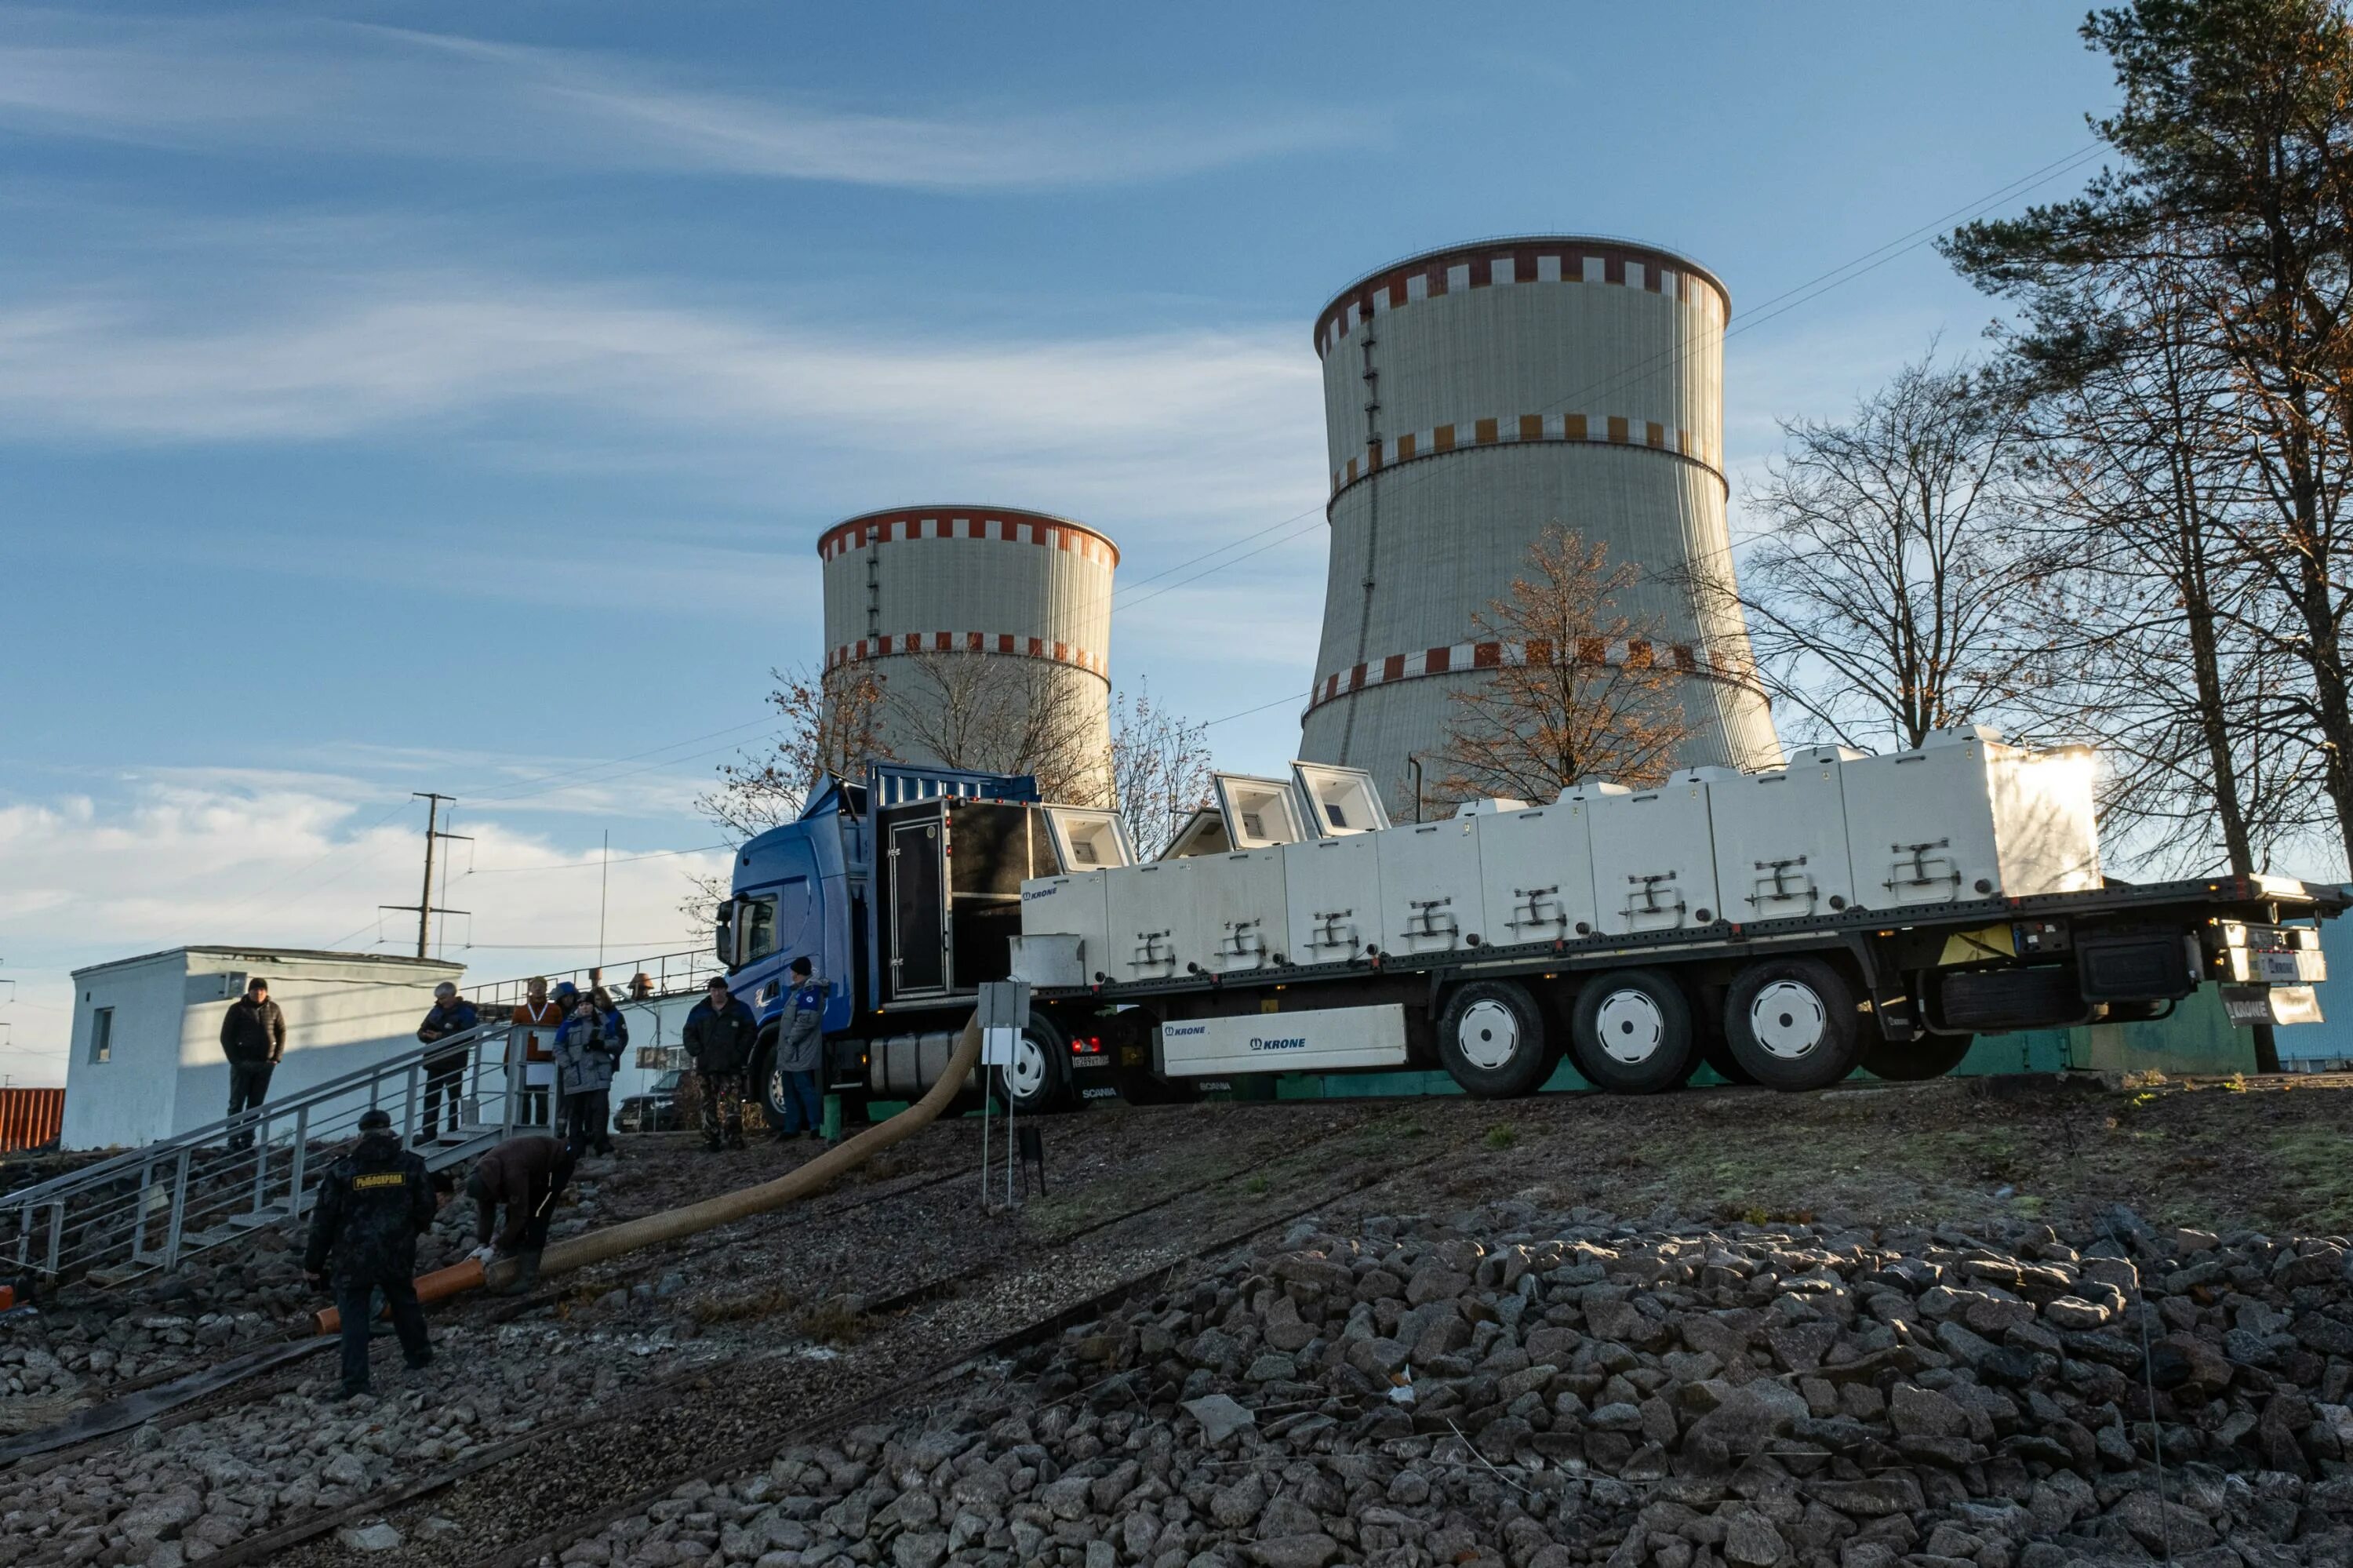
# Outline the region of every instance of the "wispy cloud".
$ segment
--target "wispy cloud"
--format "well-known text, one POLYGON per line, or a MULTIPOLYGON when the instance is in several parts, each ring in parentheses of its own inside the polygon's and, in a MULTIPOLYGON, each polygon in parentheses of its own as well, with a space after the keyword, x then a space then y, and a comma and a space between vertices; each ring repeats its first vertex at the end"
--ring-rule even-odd
POLYGON ((945 190, 997 191, 1154 180, 1363 138, 1361 117, 1306 106, 1080 107, 1050 113, 978 101, 928 116, 878 112, 791 91, 755 93, 677 79, 608 56, 328 21, 284 23, 242 19, 104 26, 50 13, 0 14, 0 122, 36 132, 164 145, 264 152, 343 150, 384 154, 620 170, 670 171, 945 190))
POLYGON ((199 313, 185 304, 91 290, 0 312, 0 421, 9 439, 117 442, 301 442, 423 429, 465 429, 522 412, 554 410, 655 446, 754 441, 889 452, 902 473, 950 466, 968 482, 1050 480, 1063 505, 1135 504, 1139 485, 1187 471, 1188 506, 1200 510, 1262 508, 1272 493, 1315 501, 1321 414, 1316 366, 1287 327, 964 342, 832 330, 518 278, 431 272, 338 280, 329 294, 263 307, 222 299, 199 313))

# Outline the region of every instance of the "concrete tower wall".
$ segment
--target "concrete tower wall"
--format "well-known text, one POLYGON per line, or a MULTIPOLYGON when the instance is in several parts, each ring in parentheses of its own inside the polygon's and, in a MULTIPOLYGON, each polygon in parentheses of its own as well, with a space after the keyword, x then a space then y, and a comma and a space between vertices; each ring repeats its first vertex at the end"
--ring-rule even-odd
POLYGON ((1621 243, 1562 237, 1490 242, 1428 254, 1377 272, 1344 291, 1318 318, 1314 337, 1324 371, 1332 542, 1323 633, 1301 755, 1369 768, 1390 792, 1392 808, 1409 810, 1409 759, 1442 747, 1449 697, 1510 651, 1481 641, 1474 621, 1524 571, 1530 545, 1555 524, 1608 546, 1610 562, 1637 565, 1642 578, 1619 609, 1663 628, 1666 657, 1686 671, 1683 705, 1699 729, 1680 760, 1756 768, 1780 757, 1763 700, 1739 676, 1750 664, 1746 630, 1736 612, 1700 614, 1676 577, 1687 569, 1730 574, 1722 449, 1722 346, 1729 299, 1712 275, 1671 253, 1621 243))
MULTIPOLYGON (((881 678, 887 696, 877 723, 881 742, 900 760, 1005 766, 1003 758, 989 756, 942 757, 929 741, 939 730, 913 706, 940 697, 942 681, 972 681, 1054 705, 1057 732, 1070 738, 1071 748, 1108 763, 1110 617, 1117 549, 1105 535, 1080 523, 1029 511, 958 503, 871 512, 833 526, 820 538, 828 681, 856 668, 881 678)), ((1017 726, 1000 713, 986 726, 998 743, 1006 742, 1017 726)))

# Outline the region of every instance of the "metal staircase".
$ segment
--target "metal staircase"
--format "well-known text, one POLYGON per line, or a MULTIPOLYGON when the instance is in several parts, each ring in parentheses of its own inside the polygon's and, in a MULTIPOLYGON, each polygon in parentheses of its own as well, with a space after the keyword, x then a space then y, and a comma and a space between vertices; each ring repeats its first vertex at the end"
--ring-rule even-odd
POLYGON ((468 1160, 509 1137, 550 1120, 555 1097, 551 1088, 526 1086, 519 1027, 501 1020, 390 1057, 374 1065, 0 1198, 0 1255, 11 1256, 18 1270, 112 1286, 153 1270, 169 1271, 200 1252, 300 1218, 311 1205, 319 1177, 357 1140, 359 1118, 373 1107, 388 1112, 396 1133, 435 1171, 468 1160), (424 1127, 427 1066, 463 1052, 464 1065, 455 1086, 456 1109, 441 1095, 435 1129, 424 1127))

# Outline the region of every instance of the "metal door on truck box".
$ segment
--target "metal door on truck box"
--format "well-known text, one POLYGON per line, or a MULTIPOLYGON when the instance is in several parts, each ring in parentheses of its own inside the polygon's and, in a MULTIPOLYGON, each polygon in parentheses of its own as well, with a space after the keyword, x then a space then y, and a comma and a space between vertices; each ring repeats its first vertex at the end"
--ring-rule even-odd
POLYGON ((944 906, 939 820, 934 817, 892 824, 888 859, 891 881, 892 950, 890 957, 891 989, 894 998, 944 991, 946 975, 944 906))

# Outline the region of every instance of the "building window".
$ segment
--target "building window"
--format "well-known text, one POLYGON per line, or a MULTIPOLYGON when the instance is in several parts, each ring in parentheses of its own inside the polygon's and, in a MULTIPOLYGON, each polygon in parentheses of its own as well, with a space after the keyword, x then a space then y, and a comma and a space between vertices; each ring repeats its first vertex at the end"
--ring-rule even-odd
POLYGON ((111 1041, 113 1007, 95 1008, 91 1016, 90 1059, 92 1064, 103 1064, 111 1060, 111 1041))

